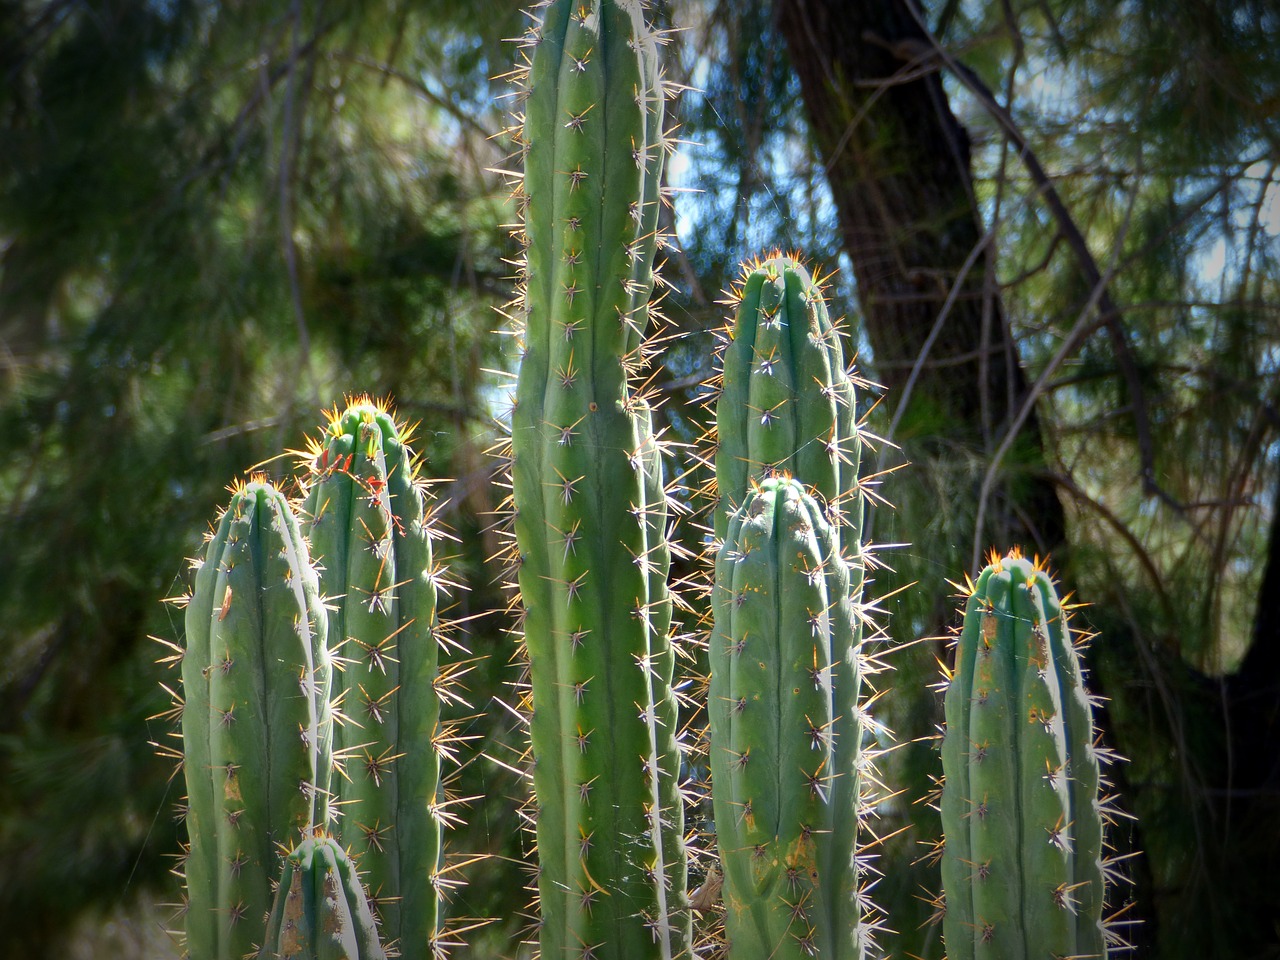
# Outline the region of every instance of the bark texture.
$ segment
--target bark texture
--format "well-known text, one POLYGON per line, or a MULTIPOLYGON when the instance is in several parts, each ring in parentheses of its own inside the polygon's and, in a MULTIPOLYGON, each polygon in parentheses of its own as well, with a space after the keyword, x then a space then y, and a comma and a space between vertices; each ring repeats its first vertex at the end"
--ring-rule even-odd
MULTIPOLYGON (((968 136, 951 111, 938 72, 911 66, 914 55, 928 43, 905 0, 852 4, 839 0, 778 0, 778 21, 799 81, 815 141, 825 162, 845 248, 852 261, 867 332, 874 351, 873 372, 888 391, 888 404, 900 404, 910 380, 914 381, 895 439, 911 448, 958 444, 982 458, 994 450, 1029 392, 998 298, 984 292, 992 247, 987 244, 973 193, 968 136), (923 353, 922 370, 914 379, 911 371, 923 353), (954 300, 939 324, 950 296, 954 300)), ((987 510, 982 539, 1003 548, 1017 543, 1034 552, 1060 551, 1065 545, 1064 513, 1051 479, 1045 474, 1039 425, 1034 412, 1026 421, 987 510)))

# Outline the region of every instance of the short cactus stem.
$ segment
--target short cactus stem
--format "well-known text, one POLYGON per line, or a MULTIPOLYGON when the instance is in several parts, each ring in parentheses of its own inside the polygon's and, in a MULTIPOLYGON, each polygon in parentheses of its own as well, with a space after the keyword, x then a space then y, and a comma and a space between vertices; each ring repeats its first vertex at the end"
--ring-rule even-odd
POLYGON ((714 816, 722 867, 726 930, 731 960, 776 960, 817 956, 837 960, 864 956, 865 946, 856 851, 860 803, 859 626, 853 599, 861 588, 862 565, 842 556, 833 530, 817 500, 798 482, 784 475, 759 482, 729 520, 727 535, 716 561, 708 702, 714 816))
POLYGON ((340 844, 331 837, 324 834, 302 840, 285 859, 274 903, 267 922, 266 937, 258 954, 259 960, 385 960, 386 954, 378 936, 376 924, 354 865, 340 844))
POLYGON ((829 315, 819 284, 800 261, 791 256, 778 254, 743 265, 741 280, 729 294, 736 311, 721 356, 721 388, 716 404, 716 484, 718 493, 713 524, 718 539, 724 540, 729 518, 750 492, 752 482, 785 472, 803 481, 828 509, 830 519, 838 521, 837 538, 852 544, 860 541, 865 500, 858 483, 862 443, 855 406, 857 381, 846 367, 839 334, 829 315))
POLYGON ((327 620, 319 599, 317 580, 297 519, 283 494, 263 480, 237 487, 210 540, 186 612, 186 645, 182 659, 184 702, 181 715, 189 845, 185 862, 187 954, 193 960, 219 960, 251 954, 261 942, 263 918, 270 907, 272 883, 279 873, 279 851, 326 821, 331 767, 330 663, 326 645, 327 620))
POLYGON ((969 588, 954 667, 945 699, 946 731, 943 743, 944 782, 941 809, 945 839, 942 862, 945 907, 944 932, 949 960, 1041 960, 1045 958, 1103 958, 1107 951, 1101 915, 1104 897, 1099 761, 1089 701, 1067 617, 1046 569, 1014 552, 1002 558, 995 556, 969 588))
POLYGON ((385 940, 406 955, 429 957, 440 931, 442 843, 439 668, 436 629, 437 578, 423 488, 404 427, 396 422, 386 406, 364 397, 332 412, 322 437, 313 444, 306 461, 311 473, 303 512, 324 595, 330 610, 330 642, 340 669, 334 675, 334 695, 342 714, 334 732, 335 755, 343 774, 334 784, 342 812, 338 827, 366 882, 385 940))
POLYGON ((645 22, 640 0, 553 0, 538 7, 523 98, 524 175, 520 188, 525 259, 517 318, 522 353, 512 416, 511 467, 522 625, 530 678, 530 726, 538 853, 541 956, 557 960, 686 957, 690 952, 691 922, 688 910, 670 628, 669 551, 662 464, 647 405, 631 380, 643 365, 642 339, 648 324, 663 161, 663 88, 659 75, 656 35, 645 22))

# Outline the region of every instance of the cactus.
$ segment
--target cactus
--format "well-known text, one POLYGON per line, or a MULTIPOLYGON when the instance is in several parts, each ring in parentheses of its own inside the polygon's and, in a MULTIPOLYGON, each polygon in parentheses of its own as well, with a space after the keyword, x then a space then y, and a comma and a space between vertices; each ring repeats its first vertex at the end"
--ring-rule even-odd
POLYGON ((320 835, 302 840, 286 857, 267 927, 266 939, 259 955, 260 960, 383 960, 386 956, 378 937, 376 924, 354 866, 339 843, 330 836, 320 835))
POLYGON ((864 956, 865 945, 856 854, 856 831, 860 802, 859 631, 854 599, 863 574, 859 562, 842 557, 834 532, 818 502, 796 481, 784 475, 760 482, 730 519, 728 533, 716 561, 708 704, 715 826, 721 861, 730 958, 826 957, 835 960, 864 956))
POLYGON ((542 957, 555 959, 688 956, 691 938, 676 733, 666 508, 661 461, 648 406, 630 380, 643 364, 641 342, 649 317, 664 148, 663 100, 654 32, 645 24, 640 0, 557 0, 543 5, 529 41, 521 140, 525 170, 519 190, 525 258, 517 320, 522 352, 512 415, 511 464, 519 588, 530 683, 530 735, 536 815, 542 957))
POLYGON ((837 524, 836 537, 852 544, 860 541, 865 497, 858 481, 862 442, 856 419, 854 388, 863 384, 846 370, 839 334, 829 318, 819 283, 795 257, 778 254, 743 265, 741 281, 729 295, 736 314, 721 355, 722 375, 716 410, 716 484, 718 492, 713 525, 717 540, 724 541, 729 519, 750 492, 750 478, 761 479, 786 471, 818 494, 837 524), (846 525, 853 529, 846 535, 838 527, 846 525))
POLYGON ((186 609, 186 645, 182 658, 183 702, 181 716, 189 841, 185 862, 187 951, 191 960, 223 960, 252 953, 261 941, 262 921, 271 905, 271 885, 278 873, 279 848, 326 821, 331 762, 330 663, 326 645, 327 620, 318 598, 317 578, 296 518, 284 495, 266 481, 256 480, 237 487, 211 538, 186 609))
POLYGON ((944 932, 949 959, 986 958, 1038 960, 1106 957, 1106 943, 1101 917, 1104 894, 1099 760, 1090 707, 1065 611, 1042 564, 1029 562, 1016 551, 1001 559, 996 555, 969 588, 962 629, 957 641, 955 665, 945 697, 946 730, 942 748, 944 777, 941 808, 945 839, 942 858, 945 909, 944 932))
POLYGON ((333 410, 322 438, 311 446, 307 460, 311 476, 304 509, 312 553, 320 569, 321 588, 330 606, 330 644, 340 669, 333 681, 343 720, 334 731, 334 751, 345 777, 335 785, 341 802, 341 834, 364 875, 384 938, 406 955, 429 957, 439 934, 443 797, 440 784, 441 751, 447 744, 441 727, 436 622, 437 578, 423 493, 404 429, 396 424, 387 407, 365 398, 354 399, 344 411, 333 410))

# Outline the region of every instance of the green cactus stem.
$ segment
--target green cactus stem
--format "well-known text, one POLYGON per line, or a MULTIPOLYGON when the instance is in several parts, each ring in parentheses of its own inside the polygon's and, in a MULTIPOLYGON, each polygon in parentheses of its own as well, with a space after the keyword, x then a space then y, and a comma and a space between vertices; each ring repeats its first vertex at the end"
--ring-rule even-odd
POLYGON ((953 672, 945 699, 946 731, 943 743, 944 782, 941 809, 945 838, 942 861, 945 909, 944 932, 949 960, 1041 960, 1106 957, 1106 940, 1101 919, 1104 895, 1099 760, 1090 705, 1067 618, 1046 569, 1014 552, 1002 558, 995 556, 970 587, 953 672))
POLYGON ((441 928, 443 794, 441 787, 441 748, 448 746, 441 726, 436 606, 438 581, 422 484, 404 431, 384 405, 363 397, 332 413, 322 437, 309 451, 310 480, 303 511, 322 590, 330 609, 330 640, 339 669, 333 680, 342 720, 334 731, 335 755, 345 776, 334 784, 343 811, 338 826, 365 879, 384 938, 407 956, 430 957, 441 928))
POLYGON ((376 924, 354 865, 340 844, 330 836, 320 835, 302 840, 285 858, 274 904, 269 917, 264 945, 258 955, 261 960, 385 960, 386 954, 379 940, 376 924))
POLYGON ((726 929, 730 959, 773 960, 819 956, 833 960, 862 957, 865 950, 856 848, 860 802, 859 627, 854 602, 863 574, 860 564, 841 555, 835 533, 818 501, 798 482, 784 475, 761 481, 730 518, 727 536, 716 560, 708 704, 715 829, 722 863, 726 929))
POLYGON ((630 382, 643 364, 641 342, 649 317, 664 148, 664 90, 659 75, 656 34, 646 25, 639 0, 556 0, 538 7, 539 20, 530 38, 521 130, 525 173, 519 190, 525 258, 517 320, 522 353, 512 416, 511 464, 519 589, 530 682, 530 727, 538 852, 541 956, 555 959, 689 956, 691 933, 687 894, 670 630, 669 550, 662 466, 647 404, 630 382))
POLYGON ((185 613, 186 645, 182 658, 183 704, 181 715, 189 842, 185 863, 187 952, 191 960, 224 960, 252 954, 262 940, 262 919, 270 908, 272 883, 279 873, 279 850, 326 821, 331 766, 330 663, 326 645, 327 620, 319 599, 316 574, 297 520, 284 495, 266 481, 256 480, 237 487, 212 536, 185 613))
POLYGON ((743 265, 741 280, 729 294, 736 311, 721 358, 721 387, 716 406, 716 503, 713 526, 718 540, 724 541, 730 516, 750 492, 750 482, 784 472, 803 481, 826 505, 831 519, 838 519, 836 537, 851 544, 860 541, 865 498, 858 485, 862 441, 857 422, 855 388, 862 384, 846 368, 840 337, 829 316, 819 284, 797 258, 779 253, 743 265))

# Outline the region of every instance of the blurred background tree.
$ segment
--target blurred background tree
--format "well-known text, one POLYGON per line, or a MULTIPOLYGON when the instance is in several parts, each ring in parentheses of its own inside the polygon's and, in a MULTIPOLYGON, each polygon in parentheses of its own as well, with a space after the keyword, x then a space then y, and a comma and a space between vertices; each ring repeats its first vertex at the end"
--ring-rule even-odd
MULTIPOLYGON (((673 436, 698 435, 720 291, 736 277, 738 261, 773 246, 799 249, 836 274, 831 295, 865 371, 888 388, 869 425, 892 440, 875 457, 890 502, 872 521, 884 568, 877 577, 897 673, 879 707, 905 745, 886 759, 886 780, 903 793, 881 806, 882 872, 876 896, 899 934, 882 938, 894 956, 940 957, 939 928, 927 924, 937 871, 919 860, 938 831, 927 806, 939 702, 926 690, 945 651, 935 638, 952 622, 948 587, 990 547, 1048 550, 1099 635, 1089 660, 1107 705, 1106 740, 1132 760, 1115 771, 1122 804, 1139 818, 1112 831, 1121 851, 1142 847, 1117 898, 1143 956, 1243 958, 1280 956, 1274 905, 1280 901, 1280 539, 1277 535, 1280 165, 1280 13, 1263 0, 1004 0, 986 5, 944 0, 666 0, 654 14, 676 30, 666 51, 671 78, 695 88, 677 106, 683 142, 670 167, 678 248, 667 252, 665 312, 684 338, 669 350, 662 378, 673 436)), ((291 449, 346 392, 389 394, 413 421, 456 545, 456 617, 500 610, 488 459, 510 360, 494 309, 511 295, 506 199, 503 82, 525 19, 509 0, 193 2, 189 0, 0 1, 0 572, 0 955, 119 956, 132 922, 139 956, 167 948, 155 903, 176 900, 177 788, 147 741, 165 739, 158 637, 179 640, 182 617, 159 600, 178 594, 227 483, 255 463, 283 478, 291 449)), ((472 952, 511 955, 524 906, 511 821, 522 786, 500 763, 470 761, 458 789, 477 798, 455 849, 496 855, 471 872, 456 912, 501 918, 472 952)), ((511 761, 521 741, 500 701, 515 676, 501 613, 468 622, 476 749, 511 761)))

